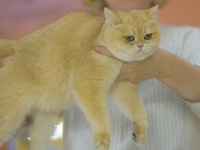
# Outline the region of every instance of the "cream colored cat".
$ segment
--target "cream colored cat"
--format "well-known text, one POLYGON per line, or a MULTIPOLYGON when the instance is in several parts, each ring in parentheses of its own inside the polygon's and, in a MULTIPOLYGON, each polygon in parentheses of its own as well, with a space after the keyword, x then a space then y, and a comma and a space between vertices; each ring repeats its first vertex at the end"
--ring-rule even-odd
POLYGON ((12 44, 14 41, 12 41, 5 39, 0 38, 0 69, 3 65, 4 67, 4 62, 5 62, 7 58, 8 60, 8 56, 12 56, 14 53, 14 49, 11 47, 13 47, 12 44))
POLYGON ((102 13, 102 12, 104 8, 105 6, 106 8, 106 4, 104 0, 81 0, 83 3, 84 4, 91 9, 89 10, 92 11, 94 13, 98 14, 102 13))
POLYGON ((158 45, 160 37, 158 29, 153 18, 158 8, 157 6, 150 9, 144 10, 136 10, 128 12, 114 11, 105 8, 105 24, 103 18, 84 12, 71 12, 53 23, 18 40, 12 41, 8 41, 0 40, 1 56, 6 55, 14 50, 16 52, 11 59, 7 61, 0 71, 0 147, 28 120, 28 128, 31 140, 31 150, 46 150, 50 137, 54 130, 54 126, 59 120, 59 116, 63 114, 72 102, 73 97, 76 103, 83 111, 92 127, 95 145, 97 150, 108 150, 110 146, 110 124, 105 100, 107 93, 111 95, 125 116, 129 118, 133 125, 133 138, 136 143, 140 145, 144 143, 147 132, 147 117, 142 102, 136 92, 136 85, 126 81, 115 82, 122 66, 123 62, 138 61, 145 59, 154 53, 158 45), (113 59, 99 54, 94 51, 95 46, 99 44, 107 47, 110 51, 117 59, 113 59), (8 52, 2 52, 8 48, 8 52))

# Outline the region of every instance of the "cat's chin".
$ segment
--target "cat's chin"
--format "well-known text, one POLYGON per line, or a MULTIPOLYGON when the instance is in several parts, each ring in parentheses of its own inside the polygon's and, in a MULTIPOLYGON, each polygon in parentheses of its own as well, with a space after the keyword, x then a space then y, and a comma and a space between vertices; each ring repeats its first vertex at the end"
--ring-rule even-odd
POLYGON ((139 61, 141 61, 149 57, 151 55, 147 54, 136 54, 132 56, 133 55, 127 55, 121 54, 119 55, 114 55, 116 58, 124 62, 139 61))
POLYGON ((142 61, 147 58, 151 56, 148 54, 144 55, 143 53, 140 57, 139 55, 135 57, 133 57, 132 61, 142 61))
POLYGON ((118 58, 125 62, 138 61, 142 61, 151 56, 155 53, 157 49, 155 48, 150 49, 152 50, 146 50, 148 49, 140 51, 133 52, 135 53, 129 54, 127 56, 127 52, 125 55, 123 52, 123 55, 119 55, 120 58, 118 58))
POLYGON ((155 53, 156 52, 156 48, 147 49, 147 48, 142 50, 138 50, 132 49, 126 50, 114 48, 112 49, 113 48, 109 48, 109 49, 113 56, 121 61, 126 62, 137 61, 141 61, 149 57, 155 53))

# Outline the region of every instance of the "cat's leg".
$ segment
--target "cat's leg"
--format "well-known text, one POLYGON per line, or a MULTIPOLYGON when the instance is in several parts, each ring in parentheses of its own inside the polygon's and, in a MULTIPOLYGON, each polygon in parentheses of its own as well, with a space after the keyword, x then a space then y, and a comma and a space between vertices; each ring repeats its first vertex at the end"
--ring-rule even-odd
POLYGON ((86 116, 88 120, 91 125, 93 132, 94 139, 96 147, 97 150, 109 150, 110 144, 110 130, 109 119, 105 101, 105 92, 103 87, 100 87, 101 83, 98 82, 100 81, 85 81, 88 79, 85 79, 84 82, 76 82, 78 83, 74 85, 75 96, 76 98, 76 102, 78 105, 82 110, 86 116))
POLYGON ((115 84, 114 85, 111 91, 113 98, 118 106, 122 111, 125 116, 132 121, 133 125, 133 139, 136 143, 138 145, 142 145, 145 141, 147 134, 147 126, 148 126, 146 113, 145 112, 144 106, 138 95, 136 91, 136 85, 133 84, 127 81, 122 81, 115 84))
POLYGON ((22 105, 9 104, 9 105, 5 103, 0 102, 0 147, 14 135, 17 130, 21 125, 25 119, 26 111, 20 106, 22 105))
MULTIPOLYGON (((99 57, 99 53, 98 55, 95 51, 90 59, 89 56, 83 64, 77 67, 73 75, 72 82, 72 87, 73 95, 75 96, 76 102, 82 110, 89 122, 92 128, 93 134, 94 139, 97 150, 109 150, 110 144, 110 125, 109 116, 105 100, 109 90, 110 90, 111 86, 118 75, 122 66, 121 62, 114 59, 111 59, 107 57, 99 57)), ((93 50, 90 51, 93 52, 93 50)))
POLYGON ((32 122, 30 126, 29 127, 29 132, 31 140, 31 150, 47 150, 48 148, 49 142, 54 130, 55 130, 55 126, 58 122, 59 124, 59 115, 51 113, 42 113, 38 112, 31 116, 31 120, 32 122))

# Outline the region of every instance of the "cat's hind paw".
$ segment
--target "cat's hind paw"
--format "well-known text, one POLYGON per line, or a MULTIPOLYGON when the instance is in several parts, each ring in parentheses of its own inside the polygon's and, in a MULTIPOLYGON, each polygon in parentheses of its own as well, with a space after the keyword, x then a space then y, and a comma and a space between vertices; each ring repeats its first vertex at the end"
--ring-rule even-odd
POLYGON ((145 145, 144 144, 146 139, 147 133, 147 123, 145 122, 141 123, 135 122, 133 124, 133 132, 132 137, 135 143, 139 146, 145 145))
POLYGON ((109 150, 110 144, 110 134, 106 133, 98 133, 100 134, 95 134, 95 140, 96 150, 109 150))

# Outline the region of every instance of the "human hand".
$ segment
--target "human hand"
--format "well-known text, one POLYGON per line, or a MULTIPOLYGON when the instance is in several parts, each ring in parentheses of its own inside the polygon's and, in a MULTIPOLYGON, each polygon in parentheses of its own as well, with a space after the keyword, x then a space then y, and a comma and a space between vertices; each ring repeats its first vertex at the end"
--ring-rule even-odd
MULTIPOLYGON (((145 80, 154 78, 158 78, 164 76, 166 72, 165 71, 166 66, 164 60, 163 58, 162 60, 162 51, 164 50, 158 49, 153 55, 146 59, 142 61, 135 61, 128 63, 123 62, 123 66, 117 80, 128 80, 133 83, 136 83, 142 80, 145 80)), ((97 53, 113 58, 115 58, 105 47, 101 46, 97 46, 95 50, 97 53)))

